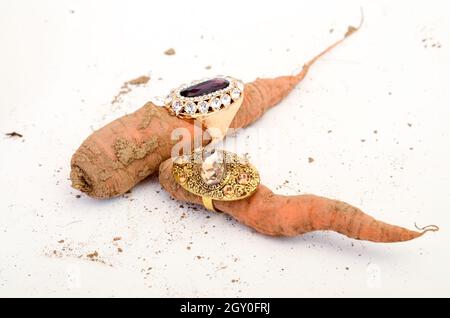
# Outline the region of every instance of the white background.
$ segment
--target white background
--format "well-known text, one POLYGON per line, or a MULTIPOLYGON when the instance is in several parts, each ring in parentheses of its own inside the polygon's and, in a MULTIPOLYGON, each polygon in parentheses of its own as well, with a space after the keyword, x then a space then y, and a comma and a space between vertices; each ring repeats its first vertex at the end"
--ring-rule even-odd
POLYGON ((233 1, 32 1, 2 0, 0 6, 0 296, 331 296, 450 296, 449 264, 450 226, 450 88, 450 26, 448 1, 233 1), (407 227, 436 223, 442 230, 410 242, 398 244, 377 244, 352 240, 334 233, 314 233, 295 238, 278 239, 262 236, 223 215, 171 200, 153 176, 122 197, 101 202, 84 196, 69 186, 70 157, 86 136, 114 118, 138 108, 155 95, 160 95, 186 81, 216 74, 228 74, 245 80, 289 74, 344 33, 349 24, 358 24, 362 6, 366 19, 362 30, 315 65, 305 80, 280 104, 250 128, 240 132, 234 139, 240 153, 248 152, 261 173, 263 182, 279 194, 311 193, 337 198, 358 206, 379 219, 407 227), (149 84, 135 88, 114 105, 110 104, 123 82, 141 75, 151 75, 149 84), (4 136, 13 130, 25 135, 23 139, 4 136), (162 53, 171 46, 177 51, 173 57, 162 53), (86 255, 96 251, 100 255, 94 263, 86 255))

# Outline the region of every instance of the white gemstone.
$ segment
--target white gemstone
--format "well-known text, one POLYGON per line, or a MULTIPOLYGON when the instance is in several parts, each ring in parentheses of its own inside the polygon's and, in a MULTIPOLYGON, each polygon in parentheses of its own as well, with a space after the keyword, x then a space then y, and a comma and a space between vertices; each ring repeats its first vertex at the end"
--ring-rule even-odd
POLYGON ((173 100, 173 96, 170 94, 166 96, 165 99, 165 104, 169 105, 172 101, 173 100))
POLYGON ((221 105, 221 101, 220 99, 216 97, 217 98, 212 99, 211 102, 211 107, 216 110, 220 109, 221 105))
POLYGON ((225 94, 221 97, 221 101, 224 106, 226 106, 230 105, 231 101, 231 99, 230 95, 226 94, 225 94))
POLYGON ((239 99, 239 98, 241 95, 241 90, 237 88, 234 88, 231 93, 231 96, 233 100, 235 100, 239 99))
POLYGON ((164 98, 160 97, 153 97, 152 99, 151 97, 151 101, 155 106, 159 106, 161 107, 166 105, 165 100, 164 98))
POLYGON ((209 153, 203 153, 203 160, 200 173, 203 180, 206 184, 210 185, 214 185, 219 183, 223 178, 225 174, 225 168, 224 157, 222 153, 218 151, 214 150, 209 153))
POLYGON ((236 87, 241 91, 245 90, 244 89, 244 85, 243 82, 239 81, 236 81, 236 87))
POLYGON ((184 107, 184 111, 187 113, 192 115, 193 114, 196 112, 196 104, 193 102, 189 101, 185 103, 184 107))
POLYGON ((198 103, 198 108, 201 113, 207 113, 209 108, 209 105, 207 101, 202 101, 198 103))
POLYGON ((176 100, 172 102, 172 109, 175 113, 176 114, 178 115, 182 109, 182 103, 180 101, 176 100))

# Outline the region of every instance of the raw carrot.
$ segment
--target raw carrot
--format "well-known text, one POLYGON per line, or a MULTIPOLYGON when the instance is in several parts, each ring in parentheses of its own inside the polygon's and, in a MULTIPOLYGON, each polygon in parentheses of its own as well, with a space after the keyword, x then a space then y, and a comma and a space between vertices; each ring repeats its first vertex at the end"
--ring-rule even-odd
MULTIPOLYGON (((334 231, 354 239, 389 243, 406 241, 414 239, 429 231, 438 231, 438 227, 433 225, 414 231, 379 221, 366 214, 356 207, 344 202, 313 195, 284 196, 275 194, 269 189, 263 185, 259 185, 255 193, 246 199, 235 201, 214 201, 215 208, 233 217, 242 223, 263 234, 274 236, 295 236, 314 231, 334 231)), ((202 204, 201 197, 191 193, 182 188, 174 179, 172 173, 172 160, 168 159, 160 165, 159 178, 162 187, 172 195, 175 199, 198 204, 202 204)))
MULTIPOLYGON (((123 194, 139 182, 156 171, 161 163, 170 156, 173 143, 171 139, 171 132, 176 128, 187 128, 193 137, 194 128, 191 122, 170 116, 166 110, 151 103, 148 103, 133 113, 119 118, 93 133, 85 140, 72 157, 70 177, 74 188, 96 198, 109 198, 123 194)), ((280 102, 306 75, 313 64, 321 57, 339 44, 346 38, 355 32, 359 27, 350 26, 344 37, 326 49, 304 65, 301 71, 297 75, 279 77, 270 79, 257 79, 253 82, 245 85, 245 96, 242 104, 231 125, 232 128, 239 128, 247 126, 262 116, 266 111, 280 102)))

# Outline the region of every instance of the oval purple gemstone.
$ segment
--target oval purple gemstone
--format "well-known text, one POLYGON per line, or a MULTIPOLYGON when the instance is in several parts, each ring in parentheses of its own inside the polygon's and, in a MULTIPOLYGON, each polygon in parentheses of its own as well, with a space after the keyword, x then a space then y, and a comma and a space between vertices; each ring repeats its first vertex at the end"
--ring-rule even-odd
POLYGON ((196 97, 208 94, 225 88, 228 87, 229 83, 230 82, 225 79, 221 78, 213 78, 215 79, 208 80, 183 89, 180 93, 181 96, 186 97, 196 97))

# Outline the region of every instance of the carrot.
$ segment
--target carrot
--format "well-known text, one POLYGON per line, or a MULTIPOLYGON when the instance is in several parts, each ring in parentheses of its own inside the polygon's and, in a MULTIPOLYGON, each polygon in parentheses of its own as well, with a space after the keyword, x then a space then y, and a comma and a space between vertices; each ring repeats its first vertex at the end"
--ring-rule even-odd
MULTIPOLYGON (((429 231, 437 231, 439 227, 431 225, 415 231, 381 222, 366 214, 359 209, 347 203, 340 201, 313 195, 307 195, 287 196, 274 194, 270 189, 260 184, 253 196, 237 201, 213 201, 216 209, 233 217, 242 223, 263 234, 274 236, 295 236, 314 231, 334 231, 354 239, 376 242, 399 242, 411 240, 419 237, 429 231)), ((159 180, 163 188, 178 200, 202 205, 201 197, 189 192, 181 187, 174 179, 172 173, 172 160, 168 159, 161 164, 159 171, 159 180)))
MULTIPOLYGON (((85 140, 72 157, 70 178, 73 187, 95 198, 109 198, 123 194, 139 182, 156 171, 161 163, 170 156, 173 143, 171 139, 171 132, 176 128, 186 128, 194 137, 194 128, 191 122, 169 115, 166 110, 149 102, 133 113, 119 118, 93 133, 85 140)), ((262 116, 266 111, 280 102, 306 75, 311 67, 318 59, 338 45, 346 38, 359 29, 350 25, 344 37, 326 49, 304 65, 301 71, 297 75, 279 77, 270 79, 257 79, 253 82, 245 85, 245 94, 243 102, 231 125, 235 129, 247 126, 262 116)), ((205 144, 209 141, 205 139, 205 144)))

